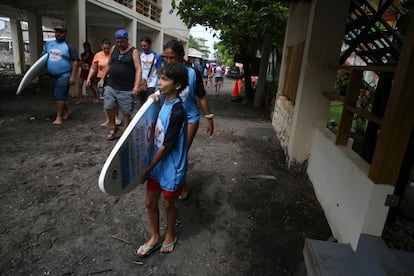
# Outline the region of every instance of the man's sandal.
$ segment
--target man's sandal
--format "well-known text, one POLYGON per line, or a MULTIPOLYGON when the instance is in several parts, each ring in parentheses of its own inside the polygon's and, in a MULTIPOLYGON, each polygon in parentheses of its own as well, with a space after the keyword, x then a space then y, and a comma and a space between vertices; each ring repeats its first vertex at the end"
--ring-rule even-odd
POLYGON ((114 140, 116 137, 116 133, 117 133, 119 129, 117 126, 115 129, 111 129, 108 133, 106 138, 108 139, 106 140, 114 140))

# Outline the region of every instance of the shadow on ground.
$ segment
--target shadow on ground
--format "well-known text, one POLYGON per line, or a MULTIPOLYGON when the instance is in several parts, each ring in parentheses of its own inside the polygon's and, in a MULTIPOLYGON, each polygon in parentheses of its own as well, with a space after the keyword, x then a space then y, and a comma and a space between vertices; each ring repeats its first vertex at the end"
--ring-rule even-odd
MULTIPOLYGON (((331 234, 323 213, 315 198, 310 182, 302 168, 287 168, 284 154, 275 135, 270 121, 266 120, 263 112, 249 108, 240 103, 231 102, 230 94, 235 81, 226 79, 222 95, 215 96, 211 87, 208 91, 208 98, 214 114, 215 133, 212 139, 206 136, 206 122, 203 118, 189 157, 188 181, 191 191, 189 200, 177 202, 179 215, 177 225, 179 240, 174 253, 166 255, 156 253, 144 260, 134 255, 135 249, 147 240, 150 232, 144 201, 145 190, 143 186, 122 197, 110 197, 99 191, 97 183, 100 170, 114 143, 105 140, 106 129, 99 126, 103 119, 102 104, 93 104, 90 96, 83 105, 73 105, 74 99, 69 100, 74 115, 60 126, 52 126, 55 105, 46 88, 34 86, 17 98, 12 91, 3 90, 0 105, 0 166, 1 174, 0 197, 2 204, 0 215, 0 272, 5 275, 305 275, 302 252, 305 237, 326 240, 331 234)), ((162 225, 164 230, 165 219, 162 215, 162 225)))

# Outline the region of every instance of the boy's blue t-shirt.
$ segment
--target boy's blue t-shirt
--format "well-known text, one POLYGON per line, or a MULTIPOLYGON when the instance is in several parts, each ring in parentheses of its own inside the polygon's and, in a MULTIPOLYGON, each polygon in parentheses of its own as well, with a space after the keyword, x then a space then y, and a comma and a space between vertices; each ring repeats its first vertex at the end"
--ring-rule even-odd
MULTIPOLYGON (((206 95, 206 91, 205 91, 203 83, 201 74, 194 68, 190 66, 187 66, 188 75, 188 79, 189 85, 180 93, 180 97, 183 101, 183 105, 187 113, 188 123, 193 124, 198 122, 200 117, 198 105, 197 101, 197 97, 202 97, 206 95)), ((158 89, 158 85, 157 83, 155 90, 156 92, 158 89)))
POLYGON ((162 145, 167 148, 167 153, 162 159, 154 168, 149 177, 155 179, 160 183, 160 187, 165 190, 172 192, 176 191, 183 183, 185 179, 187 167, 187 153, 188 149, 187 132, 187 115, 179 97, 171 101, 165 100, 158 115, 154 135, 154 149, 152 159, 162 145))
POLYGON ((48 53, 49 55, 47 62, 47 69, 49 74, 53 76, 57 76, 70 77, 72 68, 72 62, 78 60, 78 54, 75 48, 71 46, 65 41, 60 42, 56 40, 52 40, 47 42, 45 47, 43 51, 42 50, 42 55, 48 53))

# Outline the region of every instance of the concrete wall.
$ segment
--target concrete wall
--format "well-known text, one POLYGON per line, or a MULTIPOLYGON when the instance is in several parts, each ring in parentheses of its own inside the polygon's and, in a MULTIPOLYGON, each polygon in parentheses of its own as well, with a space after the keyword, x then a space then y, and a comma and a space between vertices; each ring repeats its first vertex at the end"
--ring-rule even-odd
POLYGON ((361 233, 377 236, 381 236, 388 211, 388 207, 384 205, 386 196, 393 193, 394 186, 374 184, 367 176, 369 165, 364 161, 351 149, 345 146, 338 146, 334 144, 335 136, 327 128, 315 128, 311 143, 311 153, 309 158, 307 171, 314 188, 316 196, 324 211, 334 237, 341 243, 350 243, 355 251, 361 233))
POLYGON ((284 45, 284 52, 282 59, 279 78, 278 93, 276 99, 274 111, 272 119, 272 123, 282 147, 288 156, 288 149, 294 110, 294 105, 290 100, 283 96, 281 96, 286 76, 287 60, 287 48, 294 45, 298 44, 306 39, 307 27, 309 23, 309 16, 311 5, 310 3, 301 2, 297 4, 291 4, 286 33, 284 45))
POLYGON ((279 85, 272 123, 282 146, 287 154, 288 164, 308 160, 308 174, 312 183, 317 197, 324 210, 334 236, 341 243, 350 243, 355 250, 361 233, 377 236, 381 236, 388 210, 385 204, 386 195, 393 193, 393 186, 375 184, 367 177, 369 166, 351 149, 345 146, 338 146, 334 144, 335 137, 326 127, 328 119, 330 101, 323 95, 323 91, 333 91, 336 70, 330 69, 338 63, 343 35, 348 14, 350 1, 314 0, 316 1, 293 3, 291 5, 285 41, 279 85), (300 43, 305 40, 305 45, 299 77, 295 105, 281 94, 286 77, 287 47, 300 43))
POLYGON ((282 148, 284 149, 286 156, 287 154, 287 150, 289 142, 290 131, 290 127, 292 123, 294 108, 293 104, 285 97, 277 94, 275 105, 275 107, 272 120, 272 124, 279 140, 282 148))

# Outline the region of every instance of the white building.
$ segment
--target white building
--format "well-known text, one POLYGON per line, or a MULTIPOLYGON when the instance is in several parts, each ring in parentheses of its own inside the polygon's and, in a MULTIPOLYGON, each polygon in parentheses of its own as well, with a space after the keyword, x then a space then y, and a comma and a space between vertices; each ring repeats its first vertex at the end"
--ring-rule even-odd
POLYGON ((24 71, 24 50, 23 33, 20 22, 27 21, 29 25, 29 37, 31 53, 31 64, 35 61, 40 54, 43 47, 42 26, 51 28, 63 22, 67 28, 67 39, 81 51, 83 42, 87 41, 91 43, 93 50, 99 50, 101 40, 107 38, 113 41, 113 34, 117 29, 124 28, 129 32, 129 42, 134 46, 139 46, 139 41, 142 36, 149 36, 153 42, 153 50, 161 52, 165 42, 172 39, 178 39, 184 42, 186 49, 189 38, 189 30, 176 13, 170 14, 171 6, 171 1, 161 0, 69 0, 62 1, 42 0, 30 1, 26 0, 5 0, 0 3, 0 17, 6 17, 10 18, 13 45, 17 45, 14 49, 14 57, 15 71, 18 75, 24 71))

